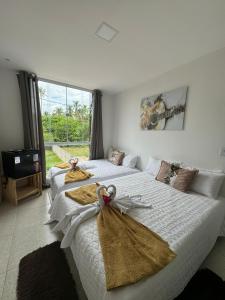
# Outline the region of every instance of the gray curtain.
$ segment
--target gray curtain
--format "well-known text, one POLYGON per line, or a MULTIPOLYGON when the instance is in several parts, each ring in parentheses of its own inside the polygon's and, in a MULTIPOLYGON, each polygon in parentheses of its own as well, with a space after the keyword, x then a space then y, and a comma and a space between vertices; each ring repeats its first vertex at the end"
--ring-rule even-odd
POLYGON ((42 176, 42 181, 44 188, 47 184, 46 183, 45 152, 43 134, 41 115, 39 96, 38 84, 38 80, 36 75, 25 71, 20 71, 18 75, 17 74, 20 91, 22 107, 24 135, 24 145, 25 149, 35 149, 40 151, 40 157, 42 176))
POLYGON ((99 159, 104 158, 103 142, 102 121, 102 103, 101 98, 102 100, 102 94, 100 90, 94 90, 92 96, 92 112, 91 129, 91 133, 90 154, 90 159, 99 159))

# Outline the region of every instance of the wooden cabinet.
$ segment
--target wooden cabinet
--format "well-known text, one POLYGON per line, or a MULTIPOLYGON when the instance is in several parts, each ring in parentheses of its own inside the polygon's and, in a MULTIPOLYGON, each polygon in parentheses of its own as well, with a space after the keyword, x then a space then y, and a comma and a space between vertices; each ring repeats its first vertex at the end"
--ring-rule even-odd
POLYGON ((2 191, 3 189, 3 199, 9 201, 15 205, 17 205, 18 201, 22 200, 23 199, 36 196, 40 196, 42 193, 42 176, 41 172, 32 175, 17 179, 11 178, 3 178, 2 191))

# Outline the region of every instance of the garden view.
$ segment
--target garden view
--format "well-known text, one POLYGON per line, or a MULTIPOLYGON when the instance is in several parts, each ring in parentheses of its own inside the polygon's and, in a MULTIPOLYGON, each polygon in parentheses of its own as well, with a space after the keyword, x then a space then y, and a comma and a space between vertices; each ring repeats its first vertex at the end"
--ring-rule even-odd
POLYGON ((68 157, 78 157, 82 160, 87 160, 89 156, 90 119, 91 114, 90 113, 91 94, 87 92, 65 87, 42 81, 39 81, 39 91, 42 114, 42 120, 43 130, 46 152, 46 169, 49 170, 49 168, 62 161, 68 160, 68 157), (55 151, 55 148, 59 149, 61 151, 55 151))

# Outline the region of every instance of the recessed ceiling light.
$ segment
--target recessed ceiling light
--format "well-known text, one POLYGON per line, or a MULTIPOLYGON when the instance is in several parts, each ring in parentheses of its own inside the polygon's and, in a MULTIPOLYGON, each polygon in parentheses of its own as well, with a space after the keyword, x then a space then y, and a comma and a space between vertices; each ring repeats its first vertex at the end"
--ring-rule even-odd
POLYGON ((99 27, 96 32, 95 35, 109 42, 111 42, 113 38, 117 35, 119 31, 108 24, 104 22, 99 26, 99 27))

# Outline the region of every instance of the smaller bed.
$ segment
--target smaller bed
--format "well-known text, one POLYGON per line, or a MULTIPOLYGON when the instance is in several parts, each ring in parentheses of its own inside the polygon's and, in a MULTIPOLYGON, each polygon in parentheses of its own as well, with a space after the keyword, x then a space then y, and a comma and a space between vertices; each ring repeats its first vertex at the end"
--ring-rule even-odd
POLYGON ((141 171, 136 168, 131 168, 123 166, 118 166, 113 164, 107 160, 106 159, 102 159, 98 160, 92 160, 88 162, 92 167, 95 165, 96 167, 90 169, 86 169, 95 176, 90 177, 89 179, 71 183, 65 184, 64 182, 66 170, 60 170, 63 171, 55 175, 51 178, 51 196, 53 200, 54 200, 57 195, 61 192, 66 190, 69 189, 96 182, 115 178, 133 174, 140 172, 141 171))

